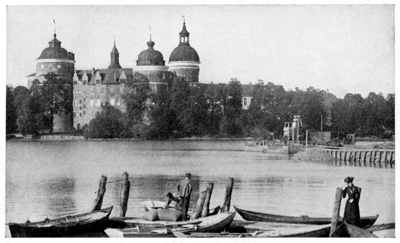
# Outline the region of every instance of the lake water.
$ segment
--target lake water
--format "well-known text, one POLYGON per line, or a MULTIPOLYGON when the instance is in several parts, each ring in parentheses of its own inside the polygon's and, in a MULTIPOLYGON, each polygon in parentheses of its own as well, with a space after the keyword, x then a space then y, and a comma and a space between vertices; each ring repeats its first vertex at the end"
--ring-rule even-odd
MULTIPOLYGON (((277 214, 294 215, 330 216, 336 187, 344 187, 343 179, 347 176, 355 176, 355 184, 362 187, 360 210, 362 216, 380 214, 377 223, 395 222, 395 170, 388 168, 338 167, 322 162, 300 162, 258 152, 248 152, 240 151, 244 146, 244 142, 198 141, 137 141, 84 141, 42 142, 8 141, 6 145, 6 222, 23 222, 27 220, 41 220, 46 217, 50 218, 89 210, 93 203, 101 174, 108 176, 109 180, 103 206, 114 205, 119 205, 120 185, 118 181, 123 171, 127 171, 131 177, 131 189, 127 216, 139 216, 142 210, 141 202, 147 200, 164 200, 167 192, 176 190, 176 184, 185 172, 190 172, 194 175, 195 185, 193 200, 197 200, 198 191, 203 189, 207 182, 215 182, 211 206, 216 206, 222 204, 225 181, 229 177, 234 177, 235 181, 232 197, 232 204, 246 209, 277 214)), ((119 206, 112 213, 119 215, 119 206)), ((394 231, 390 231, 385 236, 393 236, 394 231)))

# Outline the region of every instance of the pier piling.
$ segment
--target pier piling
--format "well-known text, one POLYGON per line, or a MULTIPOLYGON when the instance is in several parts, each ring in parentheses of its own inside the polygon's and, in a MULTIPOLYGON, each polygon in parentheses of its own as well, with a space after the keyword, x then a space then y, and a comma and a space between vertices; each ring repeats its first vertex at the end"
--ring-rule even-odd
POLYGON ((201 216, 204 205, 207 192, 207 190, 203 191, 199 194, 199 196, 198 201, 197 201, 195 209, 192 216, 192 219, 196 219, 200 217, 201 216))
POLYGON ((229 212, 230 208, 231 200, 232 191, 234 182, 234 179, 231 177, 230 177, 226 185, 224 200, 224 201, 221 207, 221 212, 229 212))
POLYGON ((100 180, 96 198, 94 204, 92 211, 99 210, 101 209, 103 201, 103 198, 106 191, 107 177, 103 175, 102 175, 100 180))
POLYGON ((124 172, 122 176, 123 178, 123 180, 121 188, 121 199, 120 197, 121 206, 120 217, 125 217, 127 211, 128 199, 129 199, 130 185, 129 176, 127 172, 124 172))
POLYGON ((205 200, 201 215, 203 217, 204 217, 208 216, 209 212, 209 208, 211 199, 211 197, 213 190, 214 184, 212 183, 208 183, 207 187, 206 192, 205 200))
POLYGON ((340 215, 340 208, 342 196, 342 189, 338 187, 336 190, 335 196, 334 205, 332 213, 331 223, 330 232, 329 236, 331 237, 335 231, 336 230, 340 215))

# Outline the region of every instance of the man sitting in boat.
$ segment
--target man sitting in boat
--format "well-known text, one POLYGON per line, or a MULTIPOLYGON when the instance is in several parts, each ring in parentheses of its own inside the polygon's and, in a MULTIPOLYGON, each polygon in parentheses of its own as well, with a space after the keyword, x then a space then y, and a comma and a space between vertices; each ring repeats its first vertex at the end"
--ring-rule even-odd
POLYGON ((343 190, 343 194, 342 195, 344 199, 347 195, 347 199, 344 214, 344 219, 347 223, 359 226, 360 222, 360 216, 359 203, 361 191, 361 188, 354 185, 353 182, 354 178, 352 177, 346 177, 343 181, 347 184, 343 190))
POLYGON ((190 197, 192 190, 191 178, 191 174, 190 173, 186 173, 184 179, 180 181, 178 185, 177 186, 177 193, 173 194, 170 192, 167 194, 168 200, 164 208, 168 208, 172 201, 176 202, 176 206, 174 206, 182 212, 182 219, 185 220, 187 219, 187 214, 189 206, 190 197))

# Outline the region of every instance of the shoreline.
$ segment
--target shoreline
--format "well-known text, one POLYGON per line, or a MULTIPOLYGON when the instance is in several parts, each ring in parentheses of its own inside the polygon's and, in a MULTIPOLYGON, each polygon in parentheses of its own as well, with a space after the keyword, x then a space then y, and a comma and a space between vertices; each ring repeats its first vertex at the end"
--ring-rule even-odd
POLYGON ((86 138, 82 136, 69 135, 65 134, 61 135, 59 134, 57 135, 48 135, 37 138, 21 137, 12 138, 5 140, 8 141, 35 142, 52 141, 96 141, 103 142, 126 141, 130 141, 134 142, 139 141, 251 141, 255 139, 251 137, 186 137, 180 138, 158 139, 153 139, 131 138, 86 138))

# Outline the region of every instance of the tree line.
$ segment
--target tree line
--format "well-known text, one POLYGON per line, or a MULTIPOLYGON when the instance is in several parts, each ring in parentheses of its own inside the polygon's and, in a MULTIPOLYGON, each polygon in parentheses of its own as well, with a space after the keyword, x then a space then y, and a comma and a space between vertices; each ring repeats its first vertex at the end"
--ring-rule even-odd
MULTIPOLYGON (((284 122, 290 122, 294 115, 302 115, 303 129, 332 131, 334 136, 342 137, 349 133, 354 133, 359 136, 391 137, 394 133, 394 93, 385 96, 371 92, 365 99, 359 94, 347 94, 341 99, 328 92, 311 87, 306 89, 285 90, 283 86, 260 81, 251 86, 241 84, 239 80, 233 78, 228 84, 190 84, 176 77, 168 81, 167 88, 161 88, 156 92, 150 92, 149 86, 145 84, 138 86, 134 80, 126 84, 127 88, 123 98, 127 110, 123 112, 106 103, 88 125, 76 132, 92 138, 125 138, 136 137, 148 139, 162 139, 197 136, 228 137, 242 137, 247 136, 269 138, 279 138, 282 134, 284 122), (242 99, 245 89, 250 89, 251 102, 247 110, 242 108, 242 99)), ((69 83, 50 74, 43 84, 32 85, 30 89, 20 86, 15 88, 7 87, 7 133, 37 134, 43 131, 51 132, 52 116, 59 111, 72 112, 72 94, 69 83)))

